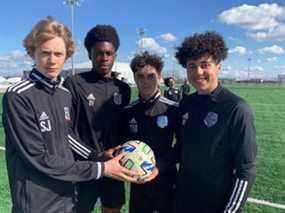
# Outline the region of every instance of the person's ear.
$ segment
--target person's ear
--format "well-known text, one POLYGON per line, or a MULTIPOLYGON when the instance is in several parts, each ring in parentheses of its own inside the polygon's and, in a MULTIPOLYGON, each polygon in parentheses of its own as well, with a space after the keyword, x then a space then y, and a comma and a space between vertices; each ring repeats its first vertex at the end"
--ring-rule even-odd
POLYGON ((158 72, 158 77, 159 81, 162 81, 163 80, 162 76, 162 72, 158 72))
POLYGON ((218 65, 217 63, 217 72, 219 73, 221 69, 222 66, 220 62, 218 65))

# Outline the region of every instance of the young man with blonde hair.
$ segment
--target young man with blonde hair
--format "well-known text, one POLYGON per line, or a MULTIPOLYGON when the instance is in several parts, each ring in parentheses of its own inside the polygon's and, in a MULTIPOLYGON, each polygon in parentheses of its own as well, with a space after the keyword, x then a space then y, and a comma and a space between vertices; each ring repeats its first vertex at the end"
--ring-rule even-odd
MULTIPOLYGON (((83 162, 75 161, 70 146, 75 151, 82 146, 69 128, 71 120, 70 112, 71 100, 70 92, 62 86, 62 80, 59 75, 65 62, 74 53, 74 45, 70 31, 62 24, 49 17, 38 22, 24 40, 24 46, 36 65, 26 80, 10 87, 4 95, 3 104, 3 122, 6 138, 6 158, 12 201, 12 213, 36 213, 61 212, 68 213, 75 212, 75 182, 94 180, 106 176, 128 181, 133 181, 132 175, 134 174, 120 165, 119 161, 122 156, 118 156, 106 162, 95 162, 87 161, 83 162)), ((83 154, 87 156, 91 155, 92 151, 86 148, 83 154)))

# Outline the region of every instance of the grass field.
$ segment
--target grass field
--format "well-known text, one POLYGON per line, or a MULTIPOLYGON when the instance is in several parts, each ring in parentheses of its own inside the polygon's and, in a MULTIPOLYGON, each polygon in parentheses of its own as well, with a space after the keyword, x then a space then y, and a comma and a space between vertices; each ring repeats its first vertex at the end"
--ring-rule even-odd
MULTIPOLYGON (((245 99, 253 108, 255 116, 255 123, 257 134, 258 151, 257 166, 257 180, 251 193, 251 197, 258 199, 266 200, 275 203, 285 204, 285 86, 271 85, 225 85, 231 90, 245 99)), ((5 165, 5 159, 4 152, 0 150, 0 213, 9 213, 11 208, 7 176, 5 165)), ((278 213, 285 212, 285 210, 259 205, 247 203, 245 212, 256 213, 278 213)), ((0 131, 0 146, 4 146, 4 136, 3 129, 1 126, 0 131)), ((127 207, 125 206, 122 212, 127 213, 127 207)), ((95 210, 96 213, 100 211, 95 210)))

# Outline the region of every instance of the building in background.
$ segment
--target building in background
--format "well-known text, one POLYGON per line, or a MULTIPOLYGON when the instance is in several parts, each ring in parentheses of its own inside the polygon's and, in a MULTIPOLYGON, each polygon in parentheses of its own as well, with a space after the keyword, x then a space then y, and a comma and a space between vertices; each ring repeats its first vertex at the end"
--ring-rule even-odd
POLYGON ((278 83, 285 83, 285 74, 279 74, 278 77, 278 83))

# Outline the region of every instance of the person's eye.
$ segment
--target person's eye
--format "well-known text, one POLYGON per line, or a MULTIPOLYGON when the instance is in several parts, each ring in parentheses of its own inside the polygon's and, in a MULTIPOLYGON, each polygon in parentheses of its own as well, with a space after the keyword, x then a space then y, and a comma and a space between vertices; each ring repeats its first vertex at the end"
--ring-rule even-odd
POLYGON ((207 69, 212 65, 209 63, 203 63, 199 66, 203 69, 207 69))
POLYGON ((55 56, 60 57, 64 55, 62 52, 58 52, 54 53, 55 56))
POLYGON ((51 53, 47 51, 46 51, 42 51, 41 54, 43 56, 47 56, 51 53))
POLYGON ((148 80, 154 80, 155 79, 155 75, 153 74, 149 75, 148 75, 147 79, 148 77, 148 80))
POLYGON ((189 64, 188 67, 188 69, 193 70, 197 68, 198 67, 194 64, 189 64))
POLYGON ((107 56, 113 56, 114 54, 115 53, 111 51, 107 51, 105 52, 107 56))

